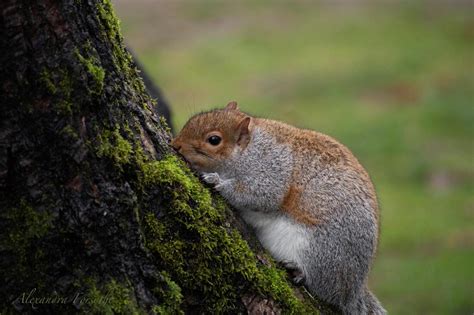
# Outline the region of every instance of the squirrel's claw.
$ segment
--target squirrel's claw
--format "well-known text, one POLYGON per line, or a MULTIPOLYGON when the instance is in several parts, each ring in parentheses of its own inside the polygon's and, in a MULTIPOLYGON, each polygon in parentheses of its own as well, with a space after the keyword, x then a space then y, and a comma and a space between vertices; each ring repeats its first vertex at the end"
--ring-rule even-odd
POLYGON ((215 185, 214 188, 219 191, 219 190, 232 184, 235 181, 232 179, 222 179, 219 175, 218 173, 202 173, 202 178, 206 183, 215 185))
POLYGON ((302 270, 301 269, 295 262, 291 261, 282 261, 281 263, 283 266, 287 271, 293 283, 297 285, 303 284, 305 278, 302 270))
POLYGON ((202 174, 202 178, 206 183, 210 184, 214 184, 217 185, 220 181, 220 177, 219 177, 218 173, 204 173, 202 174))
POLYGON ((290 276, 293 283, 297 285, 302 285, 304 283, 304 279, 305 279, 303 274, 302 271, 297 271, 296 274, 294 270, 293 272, 290 272, 290 276))

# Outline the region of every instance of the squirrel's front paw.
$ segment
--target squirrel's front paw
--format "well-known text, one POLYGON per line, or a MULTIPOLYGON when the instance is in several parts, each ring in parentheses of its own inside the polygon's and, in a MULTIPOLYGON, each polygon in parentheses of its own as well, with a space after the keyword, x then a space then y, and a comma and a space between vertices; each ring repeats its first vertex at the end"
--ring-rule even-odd
POLYGON ((220 183, 220 178, 218 173, 203 173, 202 175, 202 179, 207 183, 216 185, 220 183))

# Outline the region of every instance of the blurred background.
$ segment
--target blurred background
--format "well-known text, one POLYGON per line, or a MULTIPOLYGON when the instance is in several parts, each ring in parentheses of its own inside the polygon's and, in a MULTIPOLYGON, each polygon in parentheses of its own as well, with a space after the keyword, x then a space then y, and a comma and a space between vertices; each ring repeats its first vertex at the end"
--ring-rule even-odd
POLYGON ((178 131, 193 113, 225 105, 230 100, 237 100, 241 109, 255 115, 284 121, 300 127, 314 129, 337 138, 351 149, 370 173, 378 191, 382 214, 382 233, 378 256, 371 274, 370 285, 391 314, 473 314, 474 308, 474 9, 473 2, 423 1, 385 2, 338 1, 331 4, 312 1, 184 1, 120 0, 113 3, 121 21, 124 38, 171 104, 174 125, 178 131))

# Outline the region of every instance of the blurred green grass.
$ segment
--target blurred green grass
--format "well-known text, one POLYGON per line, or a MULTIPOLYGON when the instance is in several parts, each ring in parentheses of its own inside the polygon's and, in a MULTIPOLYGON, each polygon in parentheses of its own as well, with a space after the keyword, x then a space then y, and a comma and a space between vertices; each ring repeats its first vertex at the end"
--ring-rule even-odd
POLYGON ((315 2, 257 2, 184 1, 121 1, 114 4, 121 20, 125 39, 136 52, 172 104, 175 125, 179 130, 190 115, 198 111, 225 105, 230 100, 237 100, 243 110, 256 115, 285 121, 298 126, 317 130, 337 138, 352 150, 371 174, 378 191, 382 214, 382 232, 378 255, 370 281, 371 286, 389 311, 394 314, 468 314, 474 312, 474 167, 474 17, 472 5, 420 2, 363 5, 359 2, 334 5, 322 5, 315 2))

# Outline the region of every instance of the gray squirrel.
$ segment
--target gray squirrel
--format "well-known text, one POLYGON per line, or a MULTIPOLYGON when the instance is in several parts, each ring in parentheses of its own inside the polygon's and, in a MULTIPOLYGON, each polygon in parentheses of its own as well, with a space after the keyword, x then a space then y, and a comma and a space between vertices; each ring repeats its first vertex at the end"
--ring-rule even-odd
POLYGON ((245 221, 255 229, 258 239, 276 260, 282 262, 287 268, 295 271, 293 280, 306 286, 310 292, 323 300, 340 308, 343 314, 386 314, 385 310, 367 287, 368 274, 376 252, 379 232, 379 210, 374 188, 368 174, 349 150, 331 137, 309 130, 300 129, 281 122, 252 117, 240 111, 236 102, 231 102, 224 108, 198 114, 190 119, 172 142, 172 146, 187 160, 191 167, 201 174, 204 181, 211 184, 234 207, 238 210, 245 221))

